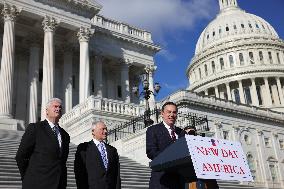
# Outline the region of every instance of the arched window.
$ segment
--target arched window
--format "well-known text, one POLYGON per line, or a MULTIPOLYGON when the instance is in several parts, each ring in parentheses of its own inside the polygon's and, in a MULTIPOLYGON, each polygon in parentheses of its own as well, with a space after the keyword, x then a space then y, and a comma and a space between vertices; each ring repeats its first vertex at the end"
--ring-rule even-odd
POLYGON ((239 53, 239 57, 240 65, 244 65, 244 58, 242 53, 239 53))
POLYGON ((229 60, 231 69, 233 66, 234 68, 234 59, 232 55, 229 55, 229 60))
POLYGON ((220 69, 223 70, 224 68, 224 59, 222 58, 218 59, 220 60, 220 69))
POLYGON ((213 60, 211 63, 212 69, 212 73, 215 73, 215 62, 213 60))
POLYGON ((259 55, 260 63, 263 64, 264 63, 263 59, 263 55, 262 51, 259 51, 259 55))
POLYGON ((204 65, 205 74, 207 77, 208 73, 207 64, 204 65))
POLYGON ((253 52, 249 52, 250 64, 254 64, 255 63, 254 60, 253 52))

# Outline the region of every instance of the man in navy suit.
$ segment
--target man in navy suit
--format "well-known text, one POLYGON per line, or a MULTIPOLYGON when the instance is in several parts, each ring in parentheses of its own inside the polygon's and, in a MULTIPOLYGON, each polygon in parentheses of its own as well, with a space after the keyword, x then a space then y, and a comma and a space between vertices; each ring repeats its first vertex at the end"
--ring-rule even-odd
MULTIPOLYGON (((174 126, 177 118, 177 114, 178 110, 176 104, 172 102, 166 102, 162 107, 161 114, 163 121, 160 123, 152 126, 147 129, 146 134, 146 149, 147 157, 152 160, 162 152, 166 148, 170 145, 175 142, 175 140, 183 136, 185 134, 181 128, 174 126)), ((184 189, 185 184, 182 180, 182 177, 177 174, 168 172, 156 171, 152 171, 149 185, 149 189, 184 189)))
POLYGON ((67 173, 66 162, 68 157, 70 137, 66 131, 57 124, 62 114, 61 100, 57 98, 51 98, 46 105, 46 120, 35 123, 32 123, 27 127, 22 139, 15 158, 21 175, 23 189, 65 189, 67 184, 67 173))
POLYGON ((74 168, 75 175, 77 187, 79 189, 121 189, 120 171, 119 158, 116 148, 103 142, 107 136, 107 127, 103 122, 99 121, 100 122, 92 123, 92 130, 93 140, 78 145, 77 150, 75 155, 74 168))

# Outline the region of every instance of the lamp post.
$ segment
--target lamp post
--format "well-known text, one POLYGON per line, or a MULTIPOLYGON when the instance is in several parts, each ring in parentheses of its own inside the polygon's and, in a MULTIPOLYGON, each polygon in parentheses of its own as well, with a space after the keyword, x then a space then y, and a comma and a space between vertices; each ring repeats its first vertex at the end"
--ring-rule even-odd
POLYGON ((145 127, 147 127, 153 124, 154 122, 150 117, 151 113, 150 115, 151 111, 149 105, 149 100, 152 93, 155 96, 160 91, 161 87, 159 84, 160 83, 155 83, 154 87, 154 91, 151 91, 149 88, 150 84, 149 83, 149 73, 146 72, 146 77, 143 81, 142 83, 143 87, 143 91, 139 94, 139 90, 138 86, 134 86, 132 90, 135 95, 139 96, 143 96, 143 97, 145 100, 146 105, 144 115, 144 121, 145 127))

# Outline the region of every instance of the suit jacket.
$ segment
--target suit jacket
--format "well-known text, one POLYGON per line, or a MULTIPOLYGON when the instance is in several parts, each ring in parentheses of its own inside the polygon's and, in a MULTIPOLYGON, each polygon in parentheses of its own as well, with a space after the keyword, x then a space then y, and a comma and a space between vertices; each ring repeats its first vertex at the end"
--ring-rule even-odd
MULTIPOLYGON (((157 156, 166 148, 173 143, 173 142, 169 133, 167 129, 163 123, 159 123, 148 128, 146 132, 146 153, 148 158, 152 160, 157 156)), ((168 172, 164 172, 152 171, 149 185, 149 189, 177 189, 184 188, 184 184, 182 180, 182 177, 177 174, 168 172)), ((183 133, 181 128, 177 127, 176 127, 175 131, 179 138, 185 133, 183 133)))
POLYGON ((66 188, 67 182, 67 173, 66 162, 68 157, 69 151, 69 146, 70 138, 67 132, 63 128, 59 127, 59 131, 61 135, 62 141, 62 145, 60 149, 57 137, 56 137, 46 119, 43 121, 29 124, 23 136, 15 158, 21 175, 23 189, 31 189, 35 188, 46 189, 62 189, 66 188))
POLYGON ((91 142, 87 142, 79 144, 75 155, 74 168, 75 175, 77 187, 79 189, 121 189, 120 170, 119 157, 116 148, 109 145, 105 143, 108 161, 108 165, 107 170, 105 169, 101 155, 97 147, 93 141, 89 141, 91 142))

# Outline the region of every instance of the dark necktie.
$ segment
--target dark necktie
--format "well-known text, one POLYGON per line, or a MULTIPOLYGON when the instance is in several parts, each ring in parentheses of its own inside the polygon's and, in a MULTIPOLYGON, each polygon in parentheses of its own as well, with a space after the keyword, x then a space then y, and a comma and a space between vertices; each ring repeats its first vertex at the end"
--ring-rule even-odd
POLYGON ((100 142, 98 145, 102 160, 103 160, 103 163, 106 170, 107 168, 108 162, 105 150, 103 142, 100 142))
POLYGON ((59 128, 55 125, 52 129, 54 134, 56 137, 58 141, 59 145, 60 149, 61 148, 61 144, 62 140, 61 142, 61 136, 59 130, 59 128))
POLYGON ((176 141, 175 129, 174 126, 170 126, 171 132, 171 137, 173 141, 176 141))

